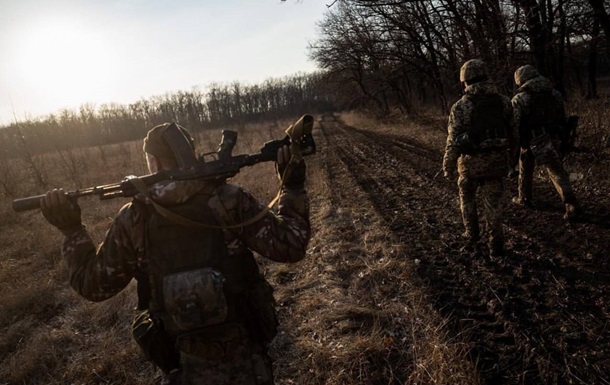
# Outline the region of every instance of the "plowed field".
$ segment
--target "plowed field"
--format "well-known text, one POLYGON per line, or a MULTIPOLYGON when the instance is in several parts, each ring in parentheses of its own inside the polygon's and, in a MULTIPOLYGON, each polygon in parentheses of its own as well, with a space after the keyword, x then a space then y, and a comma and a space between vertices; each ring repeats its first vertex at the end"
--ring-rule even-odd
MULTIPOLYGON (((575 179, 574 185, 585 212, 577 222, 568 223, 562 219, 563 209, 558 197, 546 175, 537 173, 535 180, 533 209, 518 208, 509 203, 516 190, 516 179, 508 179, 504 220, 508 252, 504 258, 490 259, 485 252, 462 252, 461 225, 456 186, 444 180, 440 172, 444 135, 441 131, 423 139, 419 131, 401 132, 348 126, 333 118, 320 121, 315 134, 321 150, 313 164, 326 169, 328 189, 313 199, 314 207, 327 200, 344 211, 355 211, 364 206, 370 206, 379 220, 369 222, 365 228, 370 232, 373 226, 399 249, 406 266, 414 266, 413 274, 434 310, 449 320, 446 326, 449 333, 464 338, 468 347, 466 356, 483 384, 610 384, 610 232, 608 159, 594 158, 586 153, 570 155, 566 164, 575 179)), ((304 287, 304 273, 298 273, 281 282, 277 277, 284 330, 297 329, 295 334, 318 333, 306 328, 298 317, 299 293, 310 288, 304 287), (291 303, 281 303, 284 295, 291 295, 291 303)), ((334 265, 335 275, 344 296, 359 296, 357 271, 337 273, 339 266, 334 265)), ((388 295, 398 302, 405 287, 399 284, 400 271, 387 271, 388 295)), ((406 365, 401 360, 409 351, 404 348, 389 350, 384 359, 388 368, 406 365)), ((355 382, 366 383, 404 383, 407 379, 379 373, 355 382)), ((358 228, 352 226, 351 231, 341 230, 333 237, 349 237, 346 242, 365 242, 355 233, 358 228)), ((317 234, 312 255, 324 253, 325 235, 317 234)), ((278 382, 290 383, 290 376, 282 370, 289 365, 279 358, 278 382)), ((317 219, 313 227, 333 226, 336 214, 317 219)), ((367 334, 366 323, 356 322, 355 326, 344 333, 367 334)), ((383 295, 378 289, 371 303, 383 303, 383 295)), ((316 263, 337 264, 342 259, 320 259, 316 263)), ((369 365, 380 361, 369 357, 369 365)), ((319 291, 322 300, 330 297, 319 291)))

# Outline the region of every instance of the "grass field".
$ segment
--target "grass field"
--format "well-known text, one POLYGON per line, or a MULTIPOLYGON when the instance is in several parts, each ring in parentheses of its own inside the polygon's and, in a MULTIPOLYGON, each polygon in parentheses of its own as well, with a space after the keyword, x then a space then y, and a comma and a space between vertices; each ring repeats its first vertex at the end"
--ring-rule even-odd
MULTIPOLYGON (((357 185, 352 185, 341 165, 333 161, 334 143, 318 129, 327 117, 319 116, 314 131, 319 153, 308 159, 308 185, 312 206, 312 237, 307 258, 296 265, 285 265, 259 260, 266 275, 275 286, 281 320, 281 330, 272 347, 278 384, 477 384, 481 382, 476 363, 471 360, 472 343, 466 333, 449 324, 452 316, 438 308, 427 290, 429 283, 417 273, 419 257, 406 248, 400 237, 388 230, 392 226, 357 185)), ((60 255, 61 234, 44 221, 39 211, 13 213, 10 202, 14 197, 40 194, 53 187, 71 189, 120 181, 126 175, 147 173, 139 141, 103 147, 75 149, 36 157, 34 166, 17 159, 0 160, 2 202, 0 212, 0 384, 155 384, 161 374, 143 359, 131 337, 130 322, 135 313, 136 297, 133 283, 119 295, 103 303, 89 303, 69 289, 66 270, 60 255), (41 186, 34 182, 33 171, 42 173, 49 185, 41 186)), ((589 163, 569 159, 566 164, 584 175, 608 157, 609 101, 603 100, 574 103, 570 109, 582 115, 580 144, 592 153, 589 163)), ((442 152, 445 135, 443 117, 381 123, 362 115, 344 114, 341 119, 350 126, 363 127, 372 132, 391 135, 409 133, 425 142, 436 152, 442 152)), ((79 200, 83 213, 83 221, 96 241, 101 241, 115 214, 128 199, 117 199, 101 202, 93 197, 79 200)), ((272 164, 262 164, 244 170, 231 182, 243 185, 262 201, 267 202, 276 194, 277 182, 272 164)), ((267 140, 281 138, 288 121, 280 124, 253 126, 240 130, 236 153, 253 153, 267 140)), ((196 136, 198 151, 202 153, 215 150, 220 139, 220 130, 196 136)), ((596 187, 582 183, 576 191, 585 192, 596 187)), ((440 159, 429 167, 440 168, 440 159)), ((402 177, 398 166, 395 177, 402 177)), ((584 176, 591 184, 596 179, 584 176)))

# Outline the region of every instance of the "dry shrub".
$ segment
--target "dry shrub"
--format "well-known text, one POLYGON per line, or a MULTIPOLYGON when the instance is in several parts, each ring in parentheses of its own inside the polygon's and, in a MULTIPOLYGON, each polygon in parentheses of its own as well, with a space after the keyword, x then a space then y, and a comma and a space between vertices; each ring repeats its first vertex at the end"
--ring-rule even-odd
POLYGON ((4 361, 4 359, 17 350, 19 345, 25 340, 26 340, 31 333, 40 323, 34 316, 27 314, 29 315, 22 316, 19 320, 15 314, 12 321, 6 325, 3 326, 3 332, 0 336, 0 361, 4 361))
POLYGON ((46 328, 36 329, 34 333, 29 334, 18 351, 7 359, 0 370, 3 380, 10 384, 31 383, 50 383, 49 378, 49 374, 55 372, 57 367, 62 366, 62 364, 67 358, 64 348, 71 343, 74 337, 72 332, 68 330, 62 330, 46 328))
POLYGON ((63 369, 64 377, 72 383, 84 384, 91 383, 130 383, 134 381, 141 384, 153 383, 153 379, 159 377, 160 373, 150 364, 145 361, 131 336, 131 322, 136 313, 135 309, 136 301, 135 283, 132 282, 127 288, 116 296, 106 301, 93 304, 80 301, 65 311, 59 319, 61 330, 73 330, 76 334, 72 346, 66 346, 65 350, 74 352, 71 361, 66 363, 63 369))
POLYGON ((43 323, 54 317, 57 312, 62 307, 57 302, 57 294, 54 288, 54 282, 37 282, 24 283, 18 290, 7 291, 3 296, 0 303, 3 310, 0 314, 0 327, 6 327, 15 320, 19 320, 28 317, 35 317, 39 322, 43 323))

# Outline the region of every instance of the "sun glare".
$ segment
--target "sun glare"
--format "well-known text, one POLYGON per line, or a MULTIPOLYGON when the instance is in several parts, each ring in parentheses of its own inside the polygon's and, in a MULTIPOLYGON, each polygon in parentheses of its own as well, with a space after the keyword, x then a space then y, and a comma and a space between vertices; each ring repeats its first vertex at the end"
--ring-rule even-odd
POLYGON ((46 99, 59 105, 92 102, 107 97, 116 84, 116 59, 112 53, 112 47, 108 38, 84 24, 78 24, 73 21, 52 19, 52 20, 31 25, 27 31, 21 35, 19 44, 16 48, 12 58, 15 64, 15 75, 23 79, 35 93, 44 94, 46 99))

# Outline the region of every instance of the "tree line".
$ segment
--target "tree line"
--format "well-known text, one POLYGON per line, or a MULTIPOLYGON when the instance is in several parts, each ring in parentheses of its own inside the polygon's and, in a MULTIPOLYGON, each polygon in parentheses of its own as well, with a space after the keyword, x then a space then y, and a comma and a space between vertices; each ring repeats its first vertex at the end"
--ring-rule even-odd
POLYGON ((0 128, 0 159, 76 147, 107 144, 142 138, 150 127, 163 122, 174 121, 194 131, 295 117, 302 114, 365 107, 383 116, 396 109, 400 114, 415 115, 424 107, 433 106, 435 110, 446 114, 450 105, 460 93, 459 68, 464 61, 475 57, 485 60, 491 68, 493 78, 505 94, 514 91, 513 72, 519 65, 531 63, 552 80, 560 91, 574 89, 588 97, 597 97, 597 79, 602 75, 609 75, 610 22, 608 1, 595 0, 334 0, 318 25, 317 38, 308 48, 310 57, 318 64, 319 72, 266 80, 260 84, 249 85, 236 82, 155 96, 126 105, 108 104, 97 106, 86 104, 75 110, 65 110, 40 118, 17 122, 0 128))
POLYGON ((408 114, 416 113, 420 106, 432 103, 446 114, 450 102, 460 93, 459 70, 462 63, 473 58, 484 59, 491 68, 494 81, 507 93, 513 92, 513 72, 520 65, 533 64, 565 94, 568 86, 591 98, 597 97, 597 78, 609 72, 608 55, 610 43, 610 2, 600 0, 335 0, 319 26, 319 37, 309 48, 309 54, 327 74, 338 92, 349 105, 362 106, 384 113, 394 108, 408 114))
POLYGON ((0 158, 20 157, 29 159, 35 154, 84 146, 95 146, 132 140, 142 139, 150 128, 161 123, 173 121, 186 127, 195 132, 203 130, 229 126, 242 127, 247 123, 252 123, 292 118, 307 112, 323 112, 333 109, 332 96, 321 73, 299 73, 291 76, 269 79, 260 84, 249 85, 238 82, 227 84, 212 84, 204 89, 196 88, 190 91, 180 91, 152 97, 129 104, 106 104, 98 106, 85 104, 74 110, 65 109, 39 118, 16 122, 0 128, 0 158))

